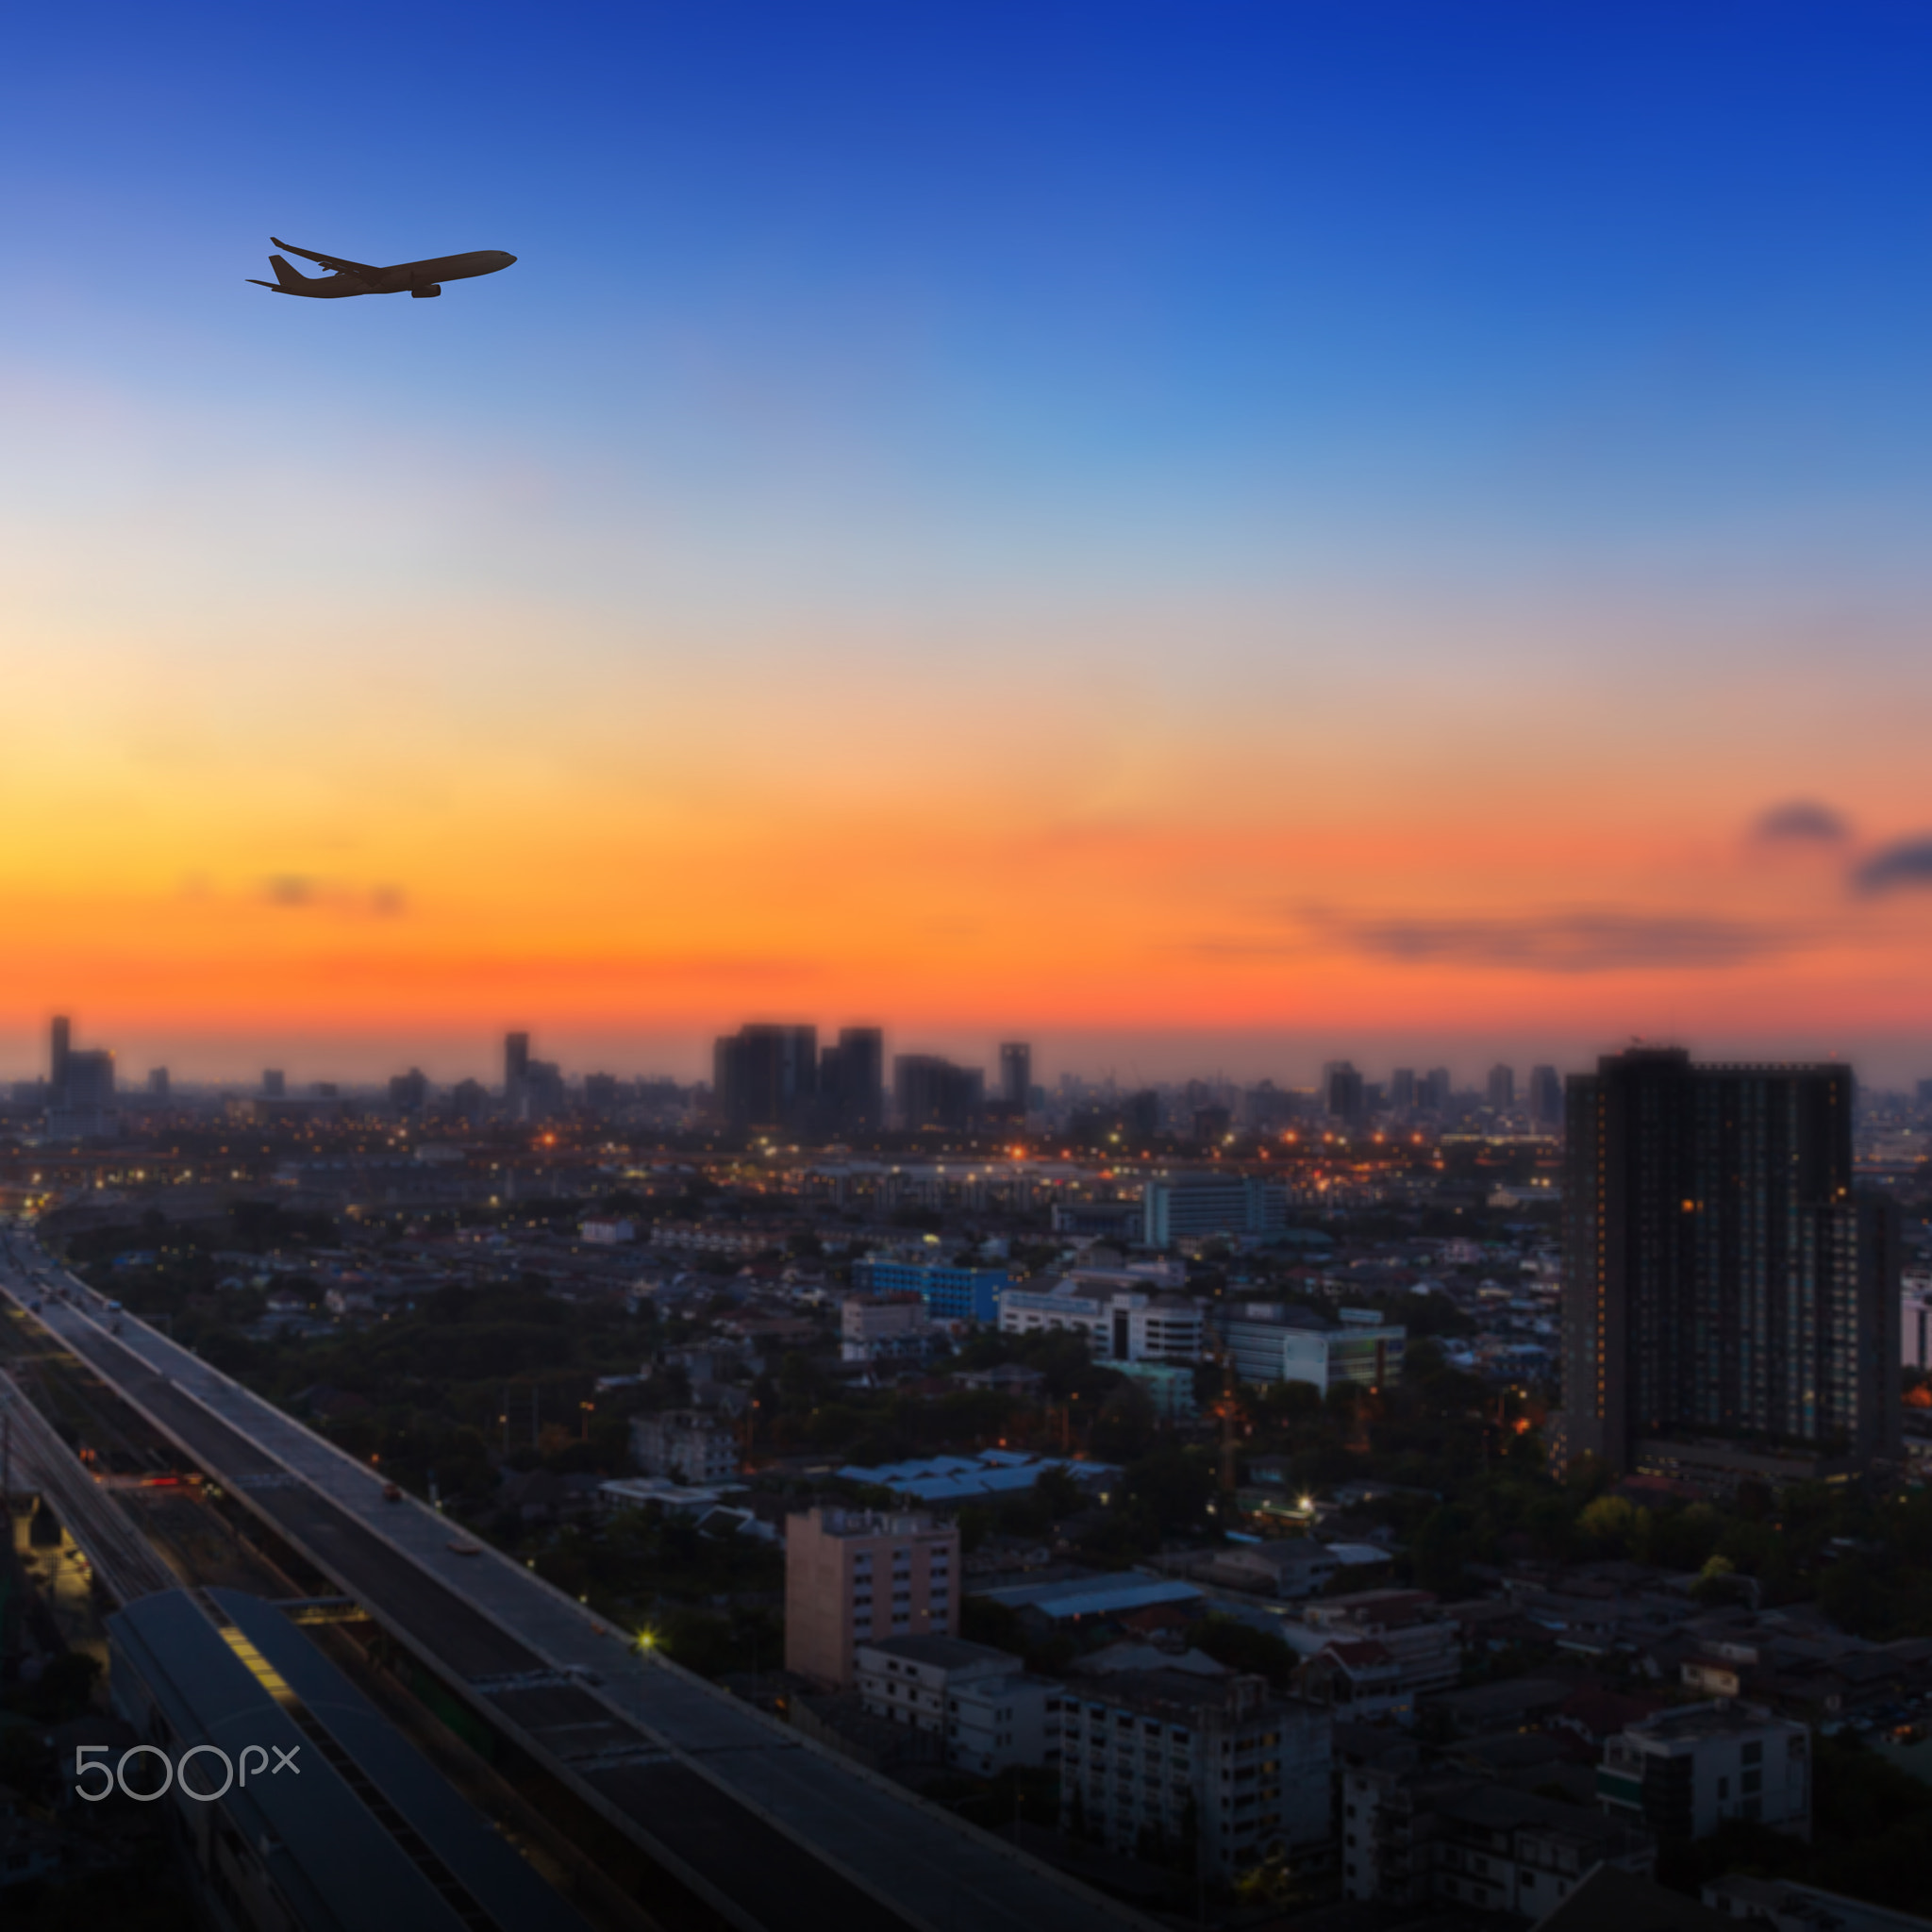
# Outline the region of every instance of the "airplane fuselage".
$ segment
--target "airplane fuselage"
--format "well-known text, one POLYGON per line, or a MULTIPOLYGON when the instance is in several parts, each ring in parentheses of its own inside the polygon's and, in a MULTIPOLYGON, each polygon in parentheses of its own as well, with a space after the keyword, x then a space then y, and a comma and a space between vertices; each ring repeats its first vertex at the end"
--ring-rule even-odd
POLYGON ((443 282, 489 275, 513 264, 518 258, 501 250, 483 250, 387 266, 358 263, 276 243, 334 272, 326 276, 304 276, 278 255, 270 258, 277 282, 259 284, 283 293, 319 298, 337 298, 367 294, 408 293, 420 296, 439 294, 443 282))
POLYGON ((474 251, 469 253, 387 267, 371 275, 341 274, 327 281, 317 280, 307 292, 318 294, 402 293, 418 287, 437 286, 444 282, 493 274, 510 265, 516 258, 500 251, 474 251))

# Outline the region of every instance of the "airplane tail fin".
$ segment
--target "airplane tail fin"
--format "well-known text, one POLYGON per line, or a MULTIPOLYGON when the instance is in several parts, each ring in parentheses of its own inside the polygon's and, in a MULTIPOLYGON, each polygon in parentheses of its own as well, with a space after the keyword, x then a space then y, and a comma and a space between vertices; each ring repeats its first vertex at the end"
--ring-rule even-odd
POLYGON ((275 274, 278 285, 285 290, 297 290, 308 286, 314 278, 308 277, 293 269, 284 257, 276 253, 268 258, 275 274))

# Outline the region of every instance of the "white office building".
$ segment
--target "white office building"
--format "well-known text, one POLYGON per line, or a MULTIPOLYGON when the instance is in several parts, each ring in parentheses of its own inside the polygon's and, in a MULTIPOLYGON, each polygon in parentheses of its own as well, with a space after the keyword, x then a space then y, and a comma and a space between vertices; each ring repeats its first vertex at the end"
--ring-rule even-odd
POLYGON ((948 1636, 908 1636, 858 1642, 856 1652, 856 1686, 865 1711, 942 1739, 945 1761, 974 1775, 990 1776, 1011 1766, 1044 1766, 1057 1757, 1061 1689, 1057 1683, 1026 1674, 1019 1659, 994 1648, 948 1636))
POLYGON ((1285 1381, 1307 1383, 1324 1393, 1345 1382, 1366 1389, 1382 1389, 1399 1381, 1406 1346, 1406 1327, 1385 1323, 1372 1310, 1343 1310, 1334 1323, 1314 1312, 1274 1304, 1245 1304, 1221 1319, 1220 1329, 1241 1380, 1260 1386, 1285 1381))
POLYGON ((1201 1305, 1183 1295, 1120 1288, 1108 1281, 1075 1274, 1040 1291, 1008 1290, 1001 1300, 1000 1327, 1003 1333, 1021 1335, 1063 1330, 1086 1334, 1094 1360, 1192 1364, 1203 1358, 1206 1324, 1201 1305))

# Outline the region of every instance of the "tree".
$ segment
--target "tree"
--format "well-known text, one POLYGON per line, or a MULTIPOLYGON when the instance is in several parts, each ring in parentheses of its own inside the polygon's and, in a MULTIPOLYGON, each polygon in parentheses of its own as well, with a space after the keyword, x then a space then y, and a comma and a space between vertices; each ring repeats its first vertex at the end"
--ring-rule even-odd
POLYGON ((1606 1493, 1588 1504, 1577 1518, 1577 1529, 1594 1547, 1597 1554, 1611 1557, 1634 1557, 1641 1560, 1649 1540, 1649 1513, 1626 1498, 1606 1493))
POLYGON ((1090 1446, 1096 1455, 1109 1461, 1126 1461, 1145 1453, 1158 1433, 1158 1421, 1152 1399, 1144 1389, 1130 1381, 1124 1381, 1107 1397, 1094 1419, 1089 1436, 1090 1446))

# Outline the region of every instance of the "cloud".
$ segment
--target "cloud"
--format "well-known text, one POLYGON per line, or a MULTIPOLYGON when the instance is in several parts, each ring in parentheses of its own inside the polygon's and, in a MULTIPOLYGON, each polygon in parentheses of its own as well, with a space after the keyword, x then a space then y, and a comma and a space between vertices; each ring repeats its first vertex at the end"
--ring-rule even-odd
POLYGON ((1932 835, 1919 835, 1880 847, 1852 871, 1851 881, 1855 891, 1869 897, 1902 889, 1932 887, 1932 835))
POLYGON ((1751 838, 1759 842, 1792 842, 1842 843, 1850 837, 1850 827, 1844 819, 1832 808, 1817 801, 1801 799, 1783 802, 1767 808, 1754 824, 1751 838))
POLYGON ((1560 974, 1653 970, 1724 969, 1789 952, 1798 941, 1792 932, 1716 917, 1640 914, 1612 909, 1580 909, 1528 915, 1461 918, 1344 918, 1323 913, 1305 916, 1330 941, 1367 957, 1421 964, 1435 963, 1560 974))
POLYGON ((388 882, 368 886, 292 873, 273 875, 260 882, 258 894, 262 903, 278 909, 322 909, 343 917, 371 916, 385 919, 400 917, 408 911, 408 899, 403 889, 388 882))

